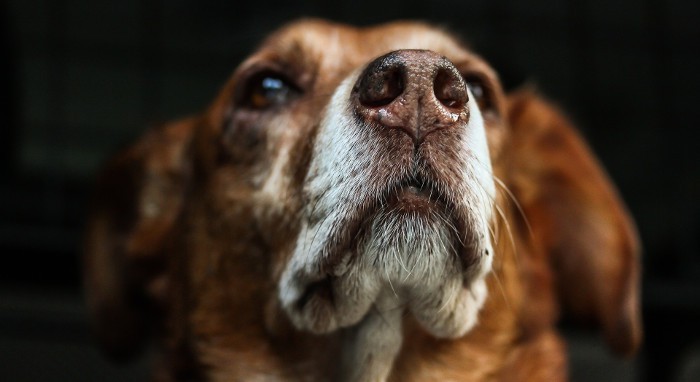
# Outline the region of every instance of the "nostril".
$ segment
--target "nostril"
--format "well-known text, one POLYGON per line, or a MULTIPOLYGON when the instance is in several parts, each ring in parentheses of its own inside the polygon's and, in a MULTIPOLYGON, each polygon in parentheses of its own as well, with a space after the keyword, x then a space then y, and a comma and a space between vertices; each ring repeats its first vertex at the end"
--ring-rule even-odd
POLYGON ((359 100, 362 105, 369 107, 378 107, 387 105, 404 92, 404 85, 403 72, 400 66, 393 66, 381 68, 373 65, 366 70, 361 79, 359 85, 359 100))
POLYGON ((349 101, 354 115, 361 124, 373 128, 388 128, 387 130, 403 132, 417 145, 421 143, 425 137, 435 131, 463 125, 468 120, 469 114, 466 109, 469 98, 466 82, 452 62, 434 52, 425 50, 398 50, 372 60, 359 75, 350 93, 349 101))
POLYGON ((437 99, 445 106, 449 108, 456 109, 462 108, 468 101, 468 95, 465 82, 462 79, 458 74, 450 70, 444 69, 440 69, 437 74, 434 81, 434 93, 437 99))

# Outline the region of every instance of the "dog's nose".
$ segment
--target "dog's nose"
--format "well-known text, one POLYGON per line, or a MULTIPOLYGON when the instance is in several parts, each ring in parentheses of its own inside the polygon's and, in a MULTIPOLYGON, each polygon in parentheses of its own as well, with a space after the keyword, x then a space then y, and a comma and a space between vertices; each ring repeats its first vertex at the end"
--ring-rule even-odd
POLYGON ((402 129, 417 143, 421 142, 425 136, 434 131, 444 128, 449 128, 459 123, 464 123, 468 117, 466 104, 469 100, 466 83, 454 65, 446 58, 434 52, 426 50, 400 50, 389 53, 374 60, 365 69, 359 77, 353 89, 352 100, 357 115, 368 123, 385 127, 402 129))

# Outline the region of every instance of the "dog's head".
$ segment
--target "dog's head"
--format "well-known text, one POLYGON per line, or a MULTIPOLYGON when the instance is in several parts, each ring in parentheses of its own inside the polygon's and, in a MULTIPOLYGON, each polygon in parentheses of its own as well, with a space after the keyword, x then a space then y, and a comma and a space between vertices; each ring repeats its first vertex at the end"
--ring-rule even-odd
POLYGON ((205 341, 206 333, 246 330, 274 331, 281 320, 298 332, 330 333, 359 324, 382 299, 407 312, 433 337, 458 338, 474 327, 485 301, 492 269, 510 258, 524 257, 518 271, 525 302, 511 302, 522 316, 547 314, 527 308, 542 302, 555 311, 559 303, 602 324, 611 342, 622 352, 632 351, 639 341, 636 239, 629 220, 612 187, 581 140, 557 112, 529 92, 506 97, 492 68, 444 31, 417 23, 396 23, 362 30, 318 21, 304 21, 287 26, 271 36, 235 72, 213 104, 200 116, 152 130, 142 140, 113 159, 102 174, 87 237, 87 292, 102 340, 114 353, 130 349, 143 338, 147 317, 165 317, 172 332, 186 332, 205 341))

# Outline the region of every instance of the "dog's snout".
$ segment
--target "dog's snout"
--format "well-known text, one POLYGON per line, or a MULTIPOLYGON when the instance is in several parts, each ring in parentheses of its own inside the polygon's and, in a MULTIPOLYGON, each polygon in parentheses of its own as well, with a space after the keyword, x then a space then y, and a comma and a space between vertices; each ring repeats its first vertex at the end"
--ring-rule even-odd
POLYGON ((468 117, 466 105, 469 100, 465 81, 452 63, 447 59, 434 52, 425 50, 399 50, 387 54, 372 61, 360 75, 354 87, 351 101, 358 116, 371 124, 385 127, 402 129, 418 143, 429 133, 436 130, 453 126, 468 117))

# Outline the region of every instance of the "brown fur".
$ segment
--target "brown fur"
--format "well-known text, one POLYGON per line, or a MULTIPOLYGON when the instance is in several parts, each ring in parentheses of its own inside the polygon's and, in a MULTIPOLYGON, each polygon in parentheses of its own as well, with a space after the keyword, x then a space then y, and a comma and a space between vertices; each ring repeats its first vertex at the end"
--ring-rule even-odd
POLYGON ((301 193, 321 112, 338 83, 352 70, 414 38, 451 60, 460 71, 480 74, 490 93, 493 110, 484 113, 494 173, 504 184, 496 202, 502 214, 493 222, 496 255, 488 283, 489 296, 475 328, 461 339, 434 339, 406 315, 403 344, 389 379, 393 381, 458 380, 547 381, 566 380, 565 343, 554 327, 562 310, 601 326, 610 347, 622 355, 632 355, 640 343, 638 244, 633 223, 607 177, 571 124, 551 105, 529 90, 505 96, 489 65, 441 31, 420 24, 398 23, 363 30, 319 21, 305 21, 287 26, 270 37, 252 57, 242 64, 211 107, 199 116, 155 129, 111 161, 100 178, 86 239, 86 290, 98 337, 106 350, 119 357, 133 352, 151 333, 162 353, 154 375, 157 380, 336 380, 344 342, 354 334, 352 327, 321 336, 296 330, 281 309, 275 290, 297 233, 300 209, 306 202, 301 193), (258 65, 278 65, 312 96, 294 103, 284 125, 268 126, 269 118, 242 114, 231 106, 241 79, 258 65), (284 194, 271 199, 260 192, 262 181, 271 175, 273 158, 284 148, 292 154, 283 171, 292 175, 284 194))

